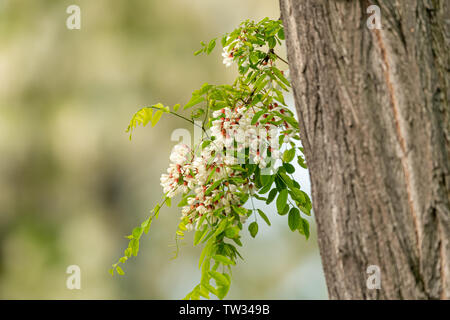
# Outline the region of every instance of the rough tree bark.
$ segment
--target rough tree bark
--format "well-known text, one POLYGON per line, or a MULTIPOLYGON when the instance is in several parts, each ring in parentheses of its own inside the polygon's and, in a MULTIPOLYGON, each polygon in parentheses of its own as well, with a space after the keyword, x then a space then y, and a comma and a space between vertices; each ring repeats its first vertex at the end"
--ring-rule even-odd
POLYGON ((302 138, 311 178, 313 203, 317 224, 320 250, 330 298, 335 299, 448 299, 450 295, 450 203, 449 142, 450 52, 450 0, 388 0, 382 1, 330 0, 279 0, 285 31, 294 96, 298 112, 302 138), (378 265, 381 271, 381 290, 367 289, 368 265, 378 265), (370 15, 366 10, 373 3, 381 8, 381 30, 367 28, 366 22, 370 15))

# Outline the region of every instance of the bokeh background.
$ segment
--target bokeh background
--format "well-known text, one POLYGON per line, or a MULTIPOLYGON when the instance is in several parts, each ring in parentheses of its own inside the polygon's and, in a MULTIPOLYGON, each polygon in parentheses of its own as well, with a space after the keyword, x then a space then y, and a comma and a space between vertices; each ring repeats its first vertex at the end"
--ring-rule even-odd
MULTIPOLYGON (((175 206, 164 210, 142 241, 139 256, 125 263, 125 276, 112 276, 106 271, 121 255, 127 244, 126 235, 145 218, 162 193, 158 180, 168 163, 168 157, 175 142, 170 139, 172 132, 179 127, 193 130, 180 119, 166 117, 154 128, 138 128, 131 143, 124 131, 132 115, 139 107, 160 102, 169 105, 187 102, 191 92, 203 83, 230 83, 236 74, 235 68, 225 68, 221 61, 220 46, 209 56, 193 56, 200 43, 230 31, 245 19, 279 18, 279 5, 277 0, 213 0, 70 0, 0 0, 0 299, 181 299, 198 282, 200 273, 197 267, 200 248, 192 248, 192 233, 188 236, 178 258, 171 260, 176 228, 180 214, 175 206), (66 7, 75 3, 81 7, 81 30, 68 30, 66 7), (73 264, 81 267, 81 290, 68 290, 66 268, 73 264)), ((314 221, 310 220, 312 234, 309 240, 289 230, 286 216, 280 216, 270 207, 271 228, 261 224, 258 236, 252 240, 245 231, 241 252, 246 260, 234 267, 233 283, 227 299, 327 299, 327 294, 317 244, 314 221)), ((309 179, 306 170, 296 175, 300 184, 309 192, 309 179)))

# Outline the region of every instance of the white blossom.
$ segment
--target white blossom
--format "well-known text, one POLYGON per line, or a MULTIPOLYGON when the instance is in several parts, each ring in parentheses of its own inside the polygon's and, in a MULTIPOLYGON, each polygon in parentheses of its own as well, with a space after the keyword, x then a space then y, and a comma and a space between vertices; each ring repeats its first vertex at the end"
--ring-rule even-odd
POLYGON ((224 46, 222 55, 223 59, 223 64, 227 65, 226 66, 226 67, 230 67, 233 62, 233 53, 228 52, 228 47, 225 47, 224 46))

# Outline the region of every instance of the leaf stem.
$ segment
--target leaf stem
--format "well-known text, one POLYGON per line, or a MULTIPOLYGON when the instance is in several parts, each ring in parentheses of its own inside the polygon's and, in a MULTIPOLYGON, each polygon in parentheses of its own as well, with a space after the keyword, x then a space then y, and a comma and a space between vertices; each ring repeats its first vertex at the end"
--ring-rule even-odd
POLYGON ((274 52, 273 52, 277 58, 289 66, 289 64, 286 60, 282 58, 277 54, 274 52))
MULTIPOLYGON (((165 111, 165 112, 176 116, 202 129, 205 134, 209 137, 204 127, 195 123, 195 121, 191 119, 189 119, 177 113, 170 111, 165 111)), ((158 110, 162 110, 160 108, 156 108, 152 106, 151 106, 147 108, 149 108, 158 110)))

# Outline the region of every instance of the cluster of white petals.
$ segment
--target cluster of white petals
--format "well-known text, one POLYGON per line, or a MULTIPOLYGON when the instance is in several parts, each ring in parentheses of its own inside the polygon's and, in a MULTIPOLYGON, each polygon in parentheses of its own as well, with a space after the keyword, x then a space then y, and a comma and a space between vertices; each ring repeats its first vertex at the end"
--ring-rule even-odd
MULTIPOLYGON (((284 141, 288 143, 295 133, 291 126, 273 113, 272 111, 278 111, 281 115, 287 110, 275 103, 268 106, 268 113, 261 113, 260 120, 252 124, 252 120, 255 114, 264 110, 261 106, 246 107, 239 105, 233 108, 226 108, 212 112, 213 119, 210 134, 212 142, 201 150, 193 150, 186 145, 180 143, 174 147, 170 157, 171 162, 166 173, 161 176, 161 184, 168 197, 172 197, 178 194, 190 195, 186 204, 182 209, 182 219, 187 218, 187 230, 197 229, 207 223, 215 223, 218 214, 226 216, 231 213, 233 205, 240 206, 241 199, 238 193, 252 194, 254 187, 248 179, 243 179, 244 182, 237 185, 232 182, 233 178, 240 178, 242 174, 241 170, 236 170, 234 166, 244 162, 244 158, 240 159, 239 155, 247 153, 250 163, 256 164, 262 169, 266 168, 269 163, 273 164, 279 157, 278 137, 280 133, 285 135, 284 141), (273 123, 283 122, 281 130, 280 126, 273 123), (213 184, 215 189, 207 191, 213 184), (222 183, 214 185, 218 181, 222 183), (270 116, 270 120, 265 120, 270 116)), ((242 215, 241 222, 245 221, 246 217, 242 215)))
POLYGON ((229 52, 229 47, 227 46, 223 48, 223 52, 222 54, 223 60, 223 64, 227 65, 226 66, 226 67, 230 67, 232 65, 233 61, 233 52, 229 52))
POLYGON ((251 107, 247 107, 240 105, 232 109, 226 108, 213 112, 213 118, 211 130, 211 135, 215 138, 214 142, 211 146, 217 152, 221 151, 226 155, 225 160, 226 164, 233 164, 240 163, 239 160, 245 160, 238 157, 248 148, 250 163, 258 164, 261 169, 265 169, 269 161, 278 159, 280 156, 278 138, 280 134, 284 135, 284 143, 290 142, 297 133, 292 126, 276 114, 284 114, 289 110, 275 103, 268 106, 267 111, 261 106, 256 105, 251 107), (258 120, 252 124, 255 114, 262 112, 258 120))
MULTIPOLYGON (((230 67, 232 64, 234 60, 234 55, 237 50, 243 46, 243 44, 241 40, 247 40, 239 35, 238 40, 240 40, 236 42, 232 45, 225 46, 223 49, 222 58, 223 56, 223 63, 226 67, 230 67)), ((227 40, 228 42, 229 38, 228 36, 227 40)))
MULTIPOLYGON (((216 209, 223 208, 222 214, 226 215, 230 213, 232 205, 239 205, 240 199, 236 194, 237 186, 225 181, 226 178, 238 177, 239 174, 229 167, 229 166, 236 162, 234 158, 225 156, 217 151, 214 144, 208 147, 203 149, 199 155, 195 156, 192 150, 187 146, 183 144, 179 144, 174 147, 170 158, 171 162, 166 174, 161 175, 161 184, 168 197, 172 197, 180 193, 186 194, 194 193, 187 201, 187 205, 182 208, 182 219, 187 216, 188 220, 187 227, 190 230, 199 228, 200 218, 206 215, 207 219, 201 219, 202 225, 208 223, 214 223, 217 218, 212 214, 216 209), (206 190, 217 181, 225 180, 223 185, 219 185, 207 195, 206 190)), ((249 184, 247 181, 240 187, 243 192, 248 192, 249 184)))

